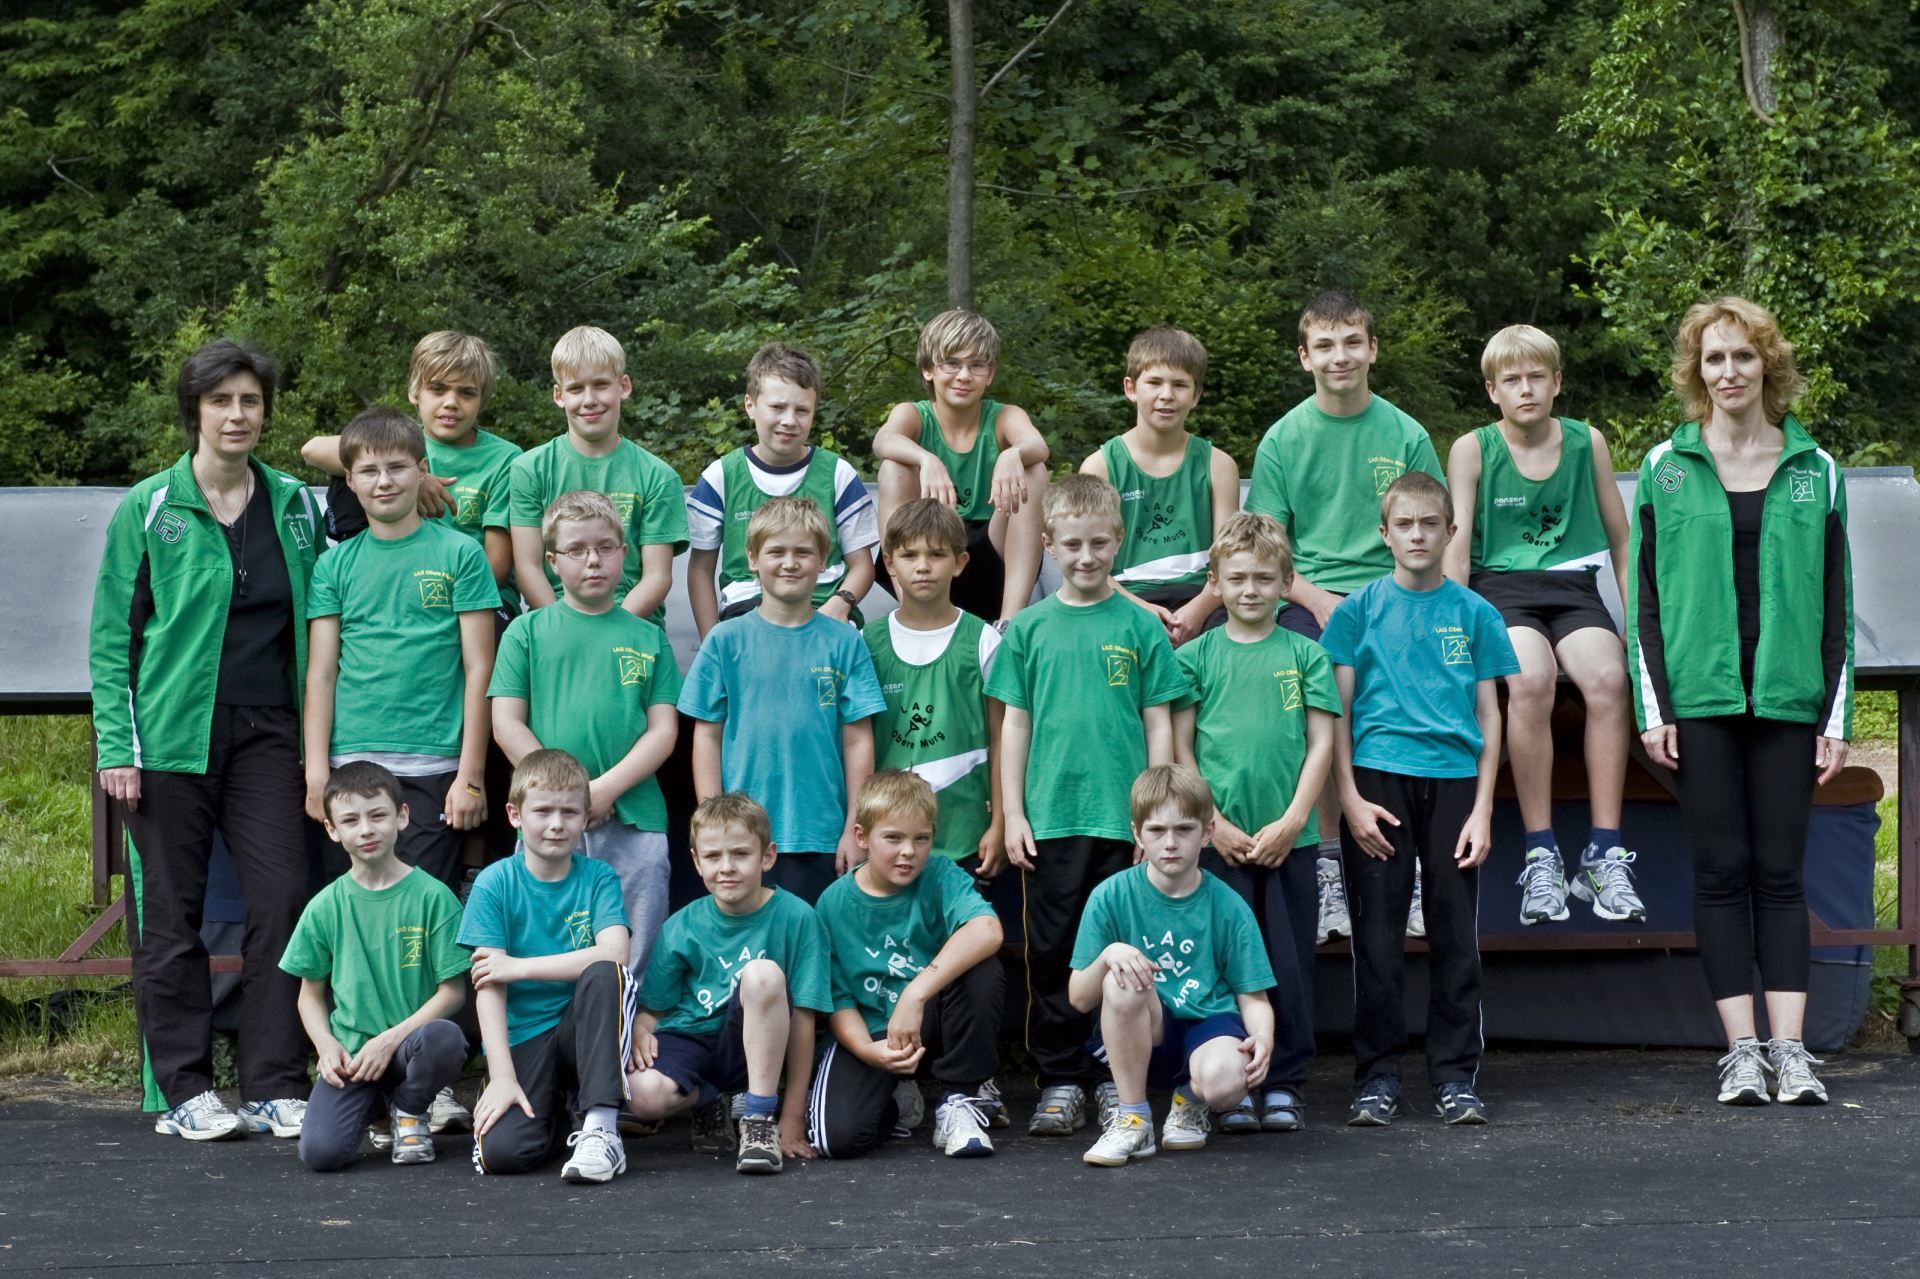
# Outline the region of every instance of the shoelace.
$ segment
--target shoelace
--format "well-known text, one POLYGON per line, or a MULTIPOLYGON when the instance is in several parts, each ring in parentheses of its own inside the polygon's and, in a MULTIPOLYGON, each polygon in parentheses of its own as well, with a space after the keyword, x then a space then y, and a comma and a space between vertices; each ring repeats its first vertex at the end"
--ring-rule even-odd
MULTIPOLYGON (((976 1098, 955 1095, 942 1104, 941 1109, 945 1111, 962 1113, 969 1117, 976 1126, 984 1130, 988 1122, 987 1117, 976 1098)), ((954 1115, 949 1113, 948 1126, 952 1124, 954 1115)))
POLYGON ((1555 858, 1545 856, 1530 858, 1526 861, 1516 883, 1524 886, 1524 898, 1529 901, 1538 896, 1552 897, 1558 868, 1555 858))
POLYGON ((1763 1079, 1767 1066, 1765 1054, 1757 1041, 1749 1041, 1736 1044, 1716 1063, 1725 1073, 1745 1067, 1756 1071, 1763 1079))
POLYGON ((617 1134, 595 1128, 583 1128, 569 1135, 566 1142, 569 1148, 577 1147, 590 1139, 598 1142, 601 1148, 601 1154, 612 1162, 613 1143, 617 1134))
POLYGON ((1813 1056, 1802 1041, 1775 1039, 1767 1044, 1768 1067, 1778 1076, 1796 1067, 1810 1071, 1811 1066, 1825 1064, 1824 1060, 1813 1056))
POLYGON ((223 1108, 215 1091, 208 1090, 184 1102, 177 1108, 185 1117, 197 1120, 205 1118, 223 1108))
POLYGON ((1632 893, 1632 886, 1629 866, 1636 858, 1637 854, 1633 851, 1625 851, 1617 855, 1610 855, 1587 869, 1599 880, 1601 891, 1621 890, 1632 893))

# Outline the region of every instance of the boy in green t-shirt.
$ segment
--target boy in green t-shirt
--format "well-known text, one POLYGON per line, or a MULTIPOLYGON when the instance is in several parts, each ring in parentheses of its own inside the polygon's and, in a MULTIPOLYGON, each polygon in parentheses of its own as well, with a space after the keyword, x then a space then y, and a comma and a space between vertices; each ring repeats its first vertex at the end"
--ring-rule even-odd
POLYGON ((1119 1166, 1157 1153, 1147 1089, 1151 1085, 1174 1090, 1160 1143, 1174 1152, 1205 1147, 1214 1111, 1232 1112, 1268 1075, 1274 1044, 1274 1011, 1265 992, 1275 984, 1252 911, 1240 897, 1200 866, 1200 853, 1214 832, 1214 795, 1201 775, 1181 764, 1150 768, 1135 780, 1128 797, 1133 834, 1143 854, 1141 863, 1099 885, 1089 901, 1075 941, 1068 995, 1076 1009, 1099 1012, 1099 1036, 1118 1095, 1095 1144, 1082 1157, 1088 1165, 1119 1166))
POLYGON ((400 837, 399 856, 453 888, 460 882, 460 832, 478 827, 487 813, 484 781, 488 720, 485 698, 494 655, 498 588, 478 543, 447 525, 420 519, 417 498, 425 471, 425 445, 420 427, 396 410, 374 407, 354 418, 340 436, 340 453, 350 483, 369 519, 367 531, 321 554, 308 589, 309 640, 304 723, 308 814, 324 821, 322 797, 331 768, 368 758, 397 774, 412 818, 400 837))
POLYGON ((627 964, 630 938, 614 870, 575 851, 591 805, 587 769, 565 751, 545 749, 528 753, 513 771, 507 814, 522 836, 514 854, 483 869, 469 893, 458 941, 472 952, 472 980, 489 1078, 474 1108, 474 1168, 481 1173, 521 1173, 540 1167, 564 1145, 574 1150, 561 1172, 568 1182, 603 1183, 626 1171, 626 1158, 615 1120, 627 1093, 626 1069, 636 1008, 636 988, 627 964), (583 1113, 582 1127, 569 1135, 571 1107, 583 1113))
MULTIPOLYGON (((1341 290, 1318 294, 1301 313, 1298 324, 1298 357, 1301 368, 1312 375, 1315 392, 1271 425, 1256 450, 1246 511, 1272 516, 1289 533, 1295 570, 1278 625, 1317 641, 1334 608, 1348 593, 1391 572, 1394 563, 1378 533, 1378 500, 1400 475, 1412 469, 1443 479, 1440 463, 1424 426, 1369 389, 1370 371, 1379 356, 1372 315, 1356 296, 1341 290)), ((1329 789, 1320 800, 1318 941, 1351 933, 1335 829, 1340 807, 1329 789)), ((1410 935, 1424 936, 1418 882, 1409 916, 1410 935)))
MULTIPOLYGON (((1164 629, 1153 617, 1113 591, 1111 570, 1123 530, 1118 493, 1096 477, 1073 474, 1048 490, 1044 511, 1046 544, 1062 575, 1059 591, 1022 612, 1009 629, 988 678, 986 694, 1006 705, 1001 747, 1002 794, 1008 859, 1023 871, 1027 956, 1031 985, 1027 1040, 1043 1088, 1028 1130, 1031 1135, 1068 1135, 1085 1125, 1085 1090, 1096 1070, 1085 1049, 1090 1022, 1066 997, 1072 942, 1089 893, 1103 880, 1133 864, 1133 839, 1124 815, 1129 784, 1143 768, 1173 759, 1170 704, 1188 688, 1164 629)), ((1111 1081, 1100 1087, 1103 1120, 1111 1099, 1111 1081)))
POLYGON ((1219 802, 1211 848, 1203 856, 1203 866, 1243 897, 1258 919, 1276 981, 1274 1061, 1257 1111, 1252 1096, 1221 1120, 1222 1131, 1293 1131, 1303 1126, 1301 1094, 1315 1050, 1313 1017, 1316 871, 1311 851, 1320 841, 1315 803, 1325 786, 1332 761, 1333 719, 1341 710, 1327 655, 1314 641, 1276 626, 1275 614, 1293 571, 1286 534, 1271 517, 1242 513, 1227 521, 1213 541, 1210 581, 1230 615, 1225 627, 1205 634, 1177 651, 1193 689, 1176 707, 1173 720, 1176 757, 1205 776, 1219 802))
POLYGON ((971 566, 963 523, 953 510, 933 499, 914 499, 896 510, 886 529, 886 559, 900 603, 896 612, 867 624, 864 634, 887 707, 874 726, 875 769, 908 769, 935 789, 940 809, 932 850, 985 881, 996 877, 1005 867, 1004 830, 997 760, 1004 706, 985 695, 985 682, 1002 636, 977 616, 960 610, 951 599, 955 582, 971 566))
POLYGON ((1642 921, 1647 913, 1628 870, 1635 856, 1623 847, 1620 828, 1631 711, 1622 638, 1600 596, 1596 579, 1609 564, 1623 602, 1629 528, 1604 436, 1594 426, 1553 415, 1561 380, 1559 344, 1531 325, 1513 325, 1493 335, 1480 361, 1487 392, 1502 414, 1498 420, 1457 439, 1447 462, 1460 530, 1447 549, 1446 575, 1476 591, 1500 610, 1522 670, 1508 680, 1508 755, 1525 832, 1520 919, 1526 925, 1568 918, 1566 874, 1552 826, 1552 716, 1560 670, 1579 689, 1585 713, 1584 747, 1591 821, 1572 889, 1601 919, 1642 921))
POLYGON ((672 753, 678 734, 677 700, 682 680, 672 648, 660 627, 615 606, 618 568, 626 553, 619 518, 605 495, 583 490, 560 495, 547 509, 541 527, 547 562, 563 581, 560 604, 517 617, 503 635, 489 688, 494 733, 504 754, 514 762, 543 747, 563 748, 581 761, 591 773, 589 821, 578 850, 615 868, 632 934, 629 961, 637 978, 644 974, 647 958, 667 910, 669 873, 665 802, 655 774, 672 753))
POLYGON ((874 439, 880 524, 883 529, 895 511, 914 499, 931 498, 954 510, 965 524, 974 572, 959 582, 953 602, 966 611, 1003 628, 1031 600, 1042 559, 1042 503, 1048 484, 1049 447, 1024 409, 985 398, 997 371, 1000 338, 990 323, 972 310, 955 309, 940 313, 922 327, 917 343, 917 366, 929 398, 895 404, 874 439))
POLYGON ((621 409, 632 390, 623 347, 609 332, 583 325, 562 336, 552 352, 553 398, 565 415, 567 431, 515 458, 511 474, 510 522, 515 578, 529 608, 542 608, 556 601, 562 582, 545 560, 541 526, 546 507, 563 493, 584 489, 606 494, 620 516, 627 550, 619 575, 618 602, 628 612, 664 626, 664 602, 672 587, 673 557, 687 546, 686 506, 679 477, 664 461, 620 434, 621 409))
POLYGON ((717 622, 753 610, 762 588, 749 563, 745 532, 755 510, 771 498, 794 495, 811 501, 828 517, 829 545, 813 594, 814 608, 831 620, 861 624, 858 608, 874 581, 873 546, 878 542, 872 497, 850 464, 835 453, 808 443, 823 380, 812 358, 779 342, 759 348, 747 365, 744 407, 757 439, 717 459, 704 470, 685 498, 690 542, 687 590, 698 632, 703 639, 717 622))
POLYGON ((833 1042, 821 1060, 808 1116, 813 1145, 824 1158, 848 1158, 867 1153, 899 1129, 911 1131, 923 1106, 914 1077, 925 1067, 940 1091, 932 1143, 950 1157, 991 1156, 989 1099, 980 1095, 999 1065, 997 1036, 1004 997, 1004 974, 996 956, 1003 934, 996 915, 955 862, 931 855, 939 806, 931 786, 912 773, 891 769, 871 776, 857 796, 856 835, 866 860, 826 890, 817 907, 833 949, 833 1042))
POLYGON ((436 1155, 429 1133, 429 1113, 435 1098, 455 1081, 466 1058, 466 1035, 448 1018, 464 1004, 469 958, 456 942, 462 907, 447 886, 398 860, 395 842, 410 818, 396 777, 380 765, 361 760, 334 770, 323 793, 326 831, 350 857, 349 872, 324 888, 306 907, 278 965, 301 982, 297 1010, 316 1052, 318 1078, 309 1099, 297 1151, 303 1164, 316 1171, 336 1171, 354 1161, 376 1108, 392 1116, 391 1161, 402 1164, 430 1162, 436 1155))
POLYGON ((1136 336, 1128 349, 1124 392, 1135 408, 1134 425, 1084 460, 1079 470, 1111 483, 1120 494, 1125 530, 1116 561, 1115 588, 1157 617, 1176 646, 1225 620, 1219 597, 1208 583, 1208 550, 1220 526, 1239 510, 1239 474, 1231 456, 1187 431, 1187 419, 1202 394, 1207 366, 1207 351, 1194 335, 1170 326, 1158 326, 1136 336))
POLYGON ((693 862, 710 894, 669 917, 641 988, 629 1067, 630 1113, 651 1122, 692 1109, 695 1150, 735 1154, 737 1172, 763 1175, 781 1171, 785 1157, 812 1159, 806 1123, 817 1031, 816 1015, 832 1011, 827 937, 817 914, 791 893, 762 882, 777 857, 767 811, 744 794, 726 792, 703 801, 690 820, 693 862), (730 1096, 743 1093, 737 1133, 730 1117, 730 1096), (785 1105, 778 1105, 783 1062, 786 1074, 785 1105))

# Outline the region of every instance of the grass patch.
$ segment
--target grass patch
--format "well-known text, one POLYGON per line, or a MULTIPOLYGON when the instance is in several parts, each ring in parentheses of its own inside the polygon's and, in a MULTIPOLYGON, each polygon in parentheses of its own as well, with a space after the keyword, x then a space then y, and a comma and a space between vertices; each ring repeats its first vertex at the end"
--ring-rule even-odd
POLYGON ((1897 694, 1892 690, 1857 691, 1853 698, 1853 740, 1857 742, 1872 740, 1897 741, 1897 694))

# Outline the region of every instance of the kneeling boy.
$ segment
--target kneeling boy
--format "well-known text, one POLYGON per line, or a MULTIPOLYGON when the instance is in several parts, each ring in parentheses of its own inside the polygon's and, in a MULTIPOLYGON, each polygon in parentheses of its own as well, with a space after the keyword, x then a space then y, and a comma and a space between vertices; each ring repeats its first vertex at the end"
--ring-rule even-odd
POLYGON ((1211 790, 1199 774, 1182 765, 1158 765, 1139 775, 1130 791, 1131 825, 1144 861, 1100 884, 1088 901, 1074 947, 1068 996, 1076 1010, 1099 1013, 1099 1035, 1118 1097, 1097 1143, 1082 1156, 1085 1163, 1114 1167, 1157 1153, 1146 1089, 1151 1084, 1175 1089, 1162 1140, 1168 1150, 1200 1149, 1209 1139, 1212 1111, 1232 1111, 1265 1079, 1273 1052, 1274 1012, 1264 992, 1275 984, 1252 910, 1228 886, 1200 868, 1199 855, 1214 833, 1215 806, 1211 790))
POLYGON ((932 1141, 949 1156, 973 1157, 993 1154, 980 1092, 998 1068, 997 1034, 1004 997, 1004 976, 996 954, 1003 938, 1000 923, 965 871, 947 857, 930 857, 939 802, 927 781, 909 772, 888 769, 869 777, 856 798, 855 836, 865 859, 853 873, 838 880, 822 894, 818 908, 833 946, 833 1012, 830 1023, 836 1041, 824 1055, 809 1117, 814 1145, 827 1158, 844 1158, 866 1153, 901 1126, 909 1129, 919 1101, 915 1075, 926 1062, 941 1094, 932 1141))
POLYGON ((767 811, 744 794, 727 792, 703 801, 690 820, 690 840, 695 863, 709 894, 666 920, 640 990, 630 1069, 630 1113, 650 1122, 693 1109, 695 1149, 733 1149, 727 1094, 744 1090, 735 1168, 741 1173, 778 1173, 785 1157, 811 1158, 805 1127, 816 1033, 815 1014, 831 1011, 826 936, 814 911, 792 893, 762 883, 776 856, 767 811), (786 1068, 786 1099, 776 1126, 774 1116, 783 1060, 786 1068))
POLYGON ((333 773, 323 792, 326 831, 350 856, 349 871, 322 890, 304 911, 280 960, 280 968, 302 980, 297 1009, 317 1056, 319 1077, 309 1100, 298 1146, 301 1161, 315 1171, 337 1171, 355 1160, 370 1116, 383 1107, 392 1118, 392 1163, 427 1163, 436 1155, 428 1130, 428 1112, 437 1094, 457 1078, 466 1057, 466 1035, 449 1019, 464 1003, 469 958, 456 942, 462 910, 451 890, 430 875, 399 861, 395 847, 410 817, 395 775, 377 763, 348 763, 333 773))

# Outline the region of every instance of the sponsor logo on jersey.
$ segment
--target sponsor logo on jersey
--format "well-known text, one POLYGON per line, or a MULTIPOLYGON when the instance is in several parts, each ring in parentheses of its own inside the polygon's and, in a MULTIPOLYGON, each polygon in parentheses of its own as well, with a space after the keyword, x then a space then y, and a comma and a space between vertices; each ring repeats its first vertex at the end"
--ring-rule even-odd
POLYGON ((1790 500, 1796 503, 1815 502, 1817 494, 1816 483, 1819 473, 1794 469, 1789 471, 1789 480, 1790 500))
POLYGON ((421 607, 430 609, 451 608, 451 594, 452 578, 448 574, 434 570, 416 570, 414 574, 419 592, 421 607))
POLYGON ((1653 476, 1654 482, 1666 493, 1676 493, 1687 475, 1686 469, 1669 458, 1662 463, 1653 476))
POLYGON ((1131 672, 1138 659, 1138 655, 1134 650, 1117 645, 1102 645, 1108 687, 1129 687, 1131 672))
POLYGON ((622 687, 642 685, 650 676, 655 658, 653 654, 622 647, 614 650, 616 658, 620 683, 622 687))
POLYGON ((162 541, 170 545, 179 543, 186 530, 186 524, 176 513, 166 512, 160 516, 157 525, 158 533, 162 541))

